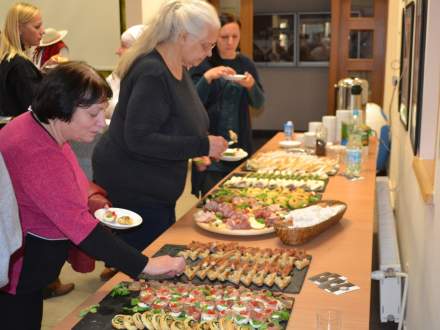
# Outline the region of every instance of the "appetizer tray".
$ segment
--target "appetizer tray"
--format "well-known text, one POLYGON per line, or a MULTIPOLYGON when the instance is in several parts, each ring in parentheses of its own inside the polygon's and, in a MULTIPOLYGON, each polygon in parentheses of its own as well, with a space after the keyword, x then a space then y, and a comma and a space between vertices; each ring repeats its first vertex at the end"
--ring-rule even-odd
POLYGON ((290 174, 280 173, 267 173, 245 172, 236 172, 229 176, 221 185, 222 187, 237 188, 248 188, 252 187, 273 189, 282 188, 287 188, 292 190, 299 188, 306 190, 304 191, 324 192, 328 181, 328 176, 324 176, 302 173, 290 174))
MULTIPOLYGON (((296 294, 300 292, 313 256, 306 255, 305 251, 293 248, 283 249, 264 249, 244 247, 234 243, 220 243, 216 242, 206 243, 193 242, 187 246, 166 244, 153 256, 167 255, 175 256, 180 255, 185 256, 187 266, 184 273, 179 277, 174 277, 171 281, 187 282, 210 285, 219 284, 234 286, 244 286, 251 289, 258 290, 264 289, 269 291, 296 294), (225 250, 222 258, 217 259, 215 254, 217 250, 215 246, 225 250), (241 252, 240 258, 241 262, 236 259, 238 253, 232 256, 231 252, 241 252), (258 266, 258 271, 252 275, 253 264, 258 266), (239 280, 238 272, 243 268, 244 268, 239 280), (222 275, 216 275, 209 271, 218 272, 222 275), (247 279, 241 276, 246 274, 250 275, 247 279), (289 254, 296 256, 289 258, 289 254)), ((160 280, 164 278, 141 275, 141 278, 148 280, 160 280)))
POLYGON ((325 157, 320 157, 313 155, 304 154, 288 151, 290 150, 278 150, 276 151, 262 152, 254 156, 246 162, 242 168, 248 171, 252 171, 262 173, 269 173, 284 172, 288 174, 304 173, 316 175, 336 175, 340 166, 336 160, 325 157))
POLYGON ((198 286, 191 284, 151 281, 146 282, 137 281, 135 282, 121 282, 98 305, 94 305, 84 317, 73 329, 79 330, 102 329, 153 329, 157 330, 168 329, 232 329, 285 329, 293 309, 294 297, 281 293, 273 293, 269 291, 255 291, 245 288, 220 285, 213 286, 203 285, 198 286))
POLYGON ((199 210, 194 215, 194 220, 200 227, 213 232, 229 235, 250 235, 265 234, 273 232, 273 224, 277 221, 282 220, 290 210, 304 207, 321 199, 321 194, 311 191, 306 191, 301 188, 290 189, 285 187, 281 187, 274 189, 256 187, 240 188, 234 188, 221 186, 212 192, 201 201, 198 205, 199 210))

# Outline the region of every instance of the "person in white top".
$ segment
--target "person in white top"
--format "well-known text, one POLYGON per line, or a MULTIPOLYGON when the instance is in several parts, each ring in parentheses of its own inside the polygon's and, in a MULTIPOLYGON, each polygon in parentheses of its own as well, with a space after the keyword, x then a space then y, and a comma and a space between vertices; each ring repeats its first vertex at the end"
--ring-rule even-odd
MULTIPOLYGON (((141 24, 139 25, 135 25, 127 29, 121 36, 121 42, 120 46, 116 51, 116 53, 120 58, 126 50, 130 48, 143 32, 146 26, 141 24)), ((105 112, 106 118, 111 119, 113 113, 119 98, 120 82, 120 78, 113 71, 106 79, 110 86, 113 92, 113 98, 109 101, 109 105, 105 112)))
POLYGON ((56 65, 60 63, 68 61, 69 53, 69 49, 63 40, 69 31, 65 30, 57 30, 52 28, 48 28, 44 30, 44 34, 41 40, 39 46, 35 50, 33 56, 33 61, 35 65, 39 68, 44 70, 45 68, 56 65))

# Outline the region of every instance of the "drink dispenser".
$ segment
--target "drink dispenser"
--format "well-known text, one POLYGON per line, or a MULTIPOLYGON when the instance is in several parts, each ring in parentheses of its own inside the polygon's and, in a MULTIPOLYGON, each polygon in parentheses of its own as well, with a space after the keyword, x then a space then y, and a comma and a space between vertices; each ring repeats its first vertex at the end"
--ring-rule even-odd
POLYGON ((365 113, 368 100, 369 89, 369 85, 367 80, 359 78, 345 78, 340 80, 335 86, 336 92, 336 110, 344 109, 347 110, 352 110, 355 105, 356 104, 352 104, 353 100, 352 93, 352 87, 356 85, 361 86, 362 90, 361 97, 361 109, 365 113))

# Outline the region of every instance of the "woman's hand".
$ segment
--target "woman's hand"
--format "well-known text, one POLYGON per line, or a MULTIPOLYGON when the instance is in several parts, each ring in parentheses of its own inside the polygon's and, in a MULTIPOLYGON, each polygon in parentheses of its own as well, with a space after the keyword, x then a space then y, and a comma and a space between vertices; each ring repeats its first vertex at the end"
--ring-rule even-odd
POLYGON ((236 81, 236 83, 244 87, 249 90, 253 87, 255 83, 255 79, 254 78, 249 72, 245 72, 245 78, 241 80, 236 81))
POLYGON ((199 172, 205 171, 208 167, 212 163, 210 158, 207 156, 201 156, 203 157, 199 157, 193 158, 193 161, 196 167, 199 172))
POLYGON ((229 67, 223 66, 218 66, 209 70, 204 73, 204 77, 207 81, 209 84, 214 80, 218 79, 224 76, 237 74, 235 70, 229 67))
POLYGON ((143 271, 144 274, 155 276, 158 275, 165 275, 171 277, 179 275, 184 271, 186 263, 184 257, 172 257, 168 255, 163 256, 155 257, 150 258, 146 266, 143 271))
POLYGON ((227 149, 228 145, 227 141, 221 136, 216 136, 210 135, 208 136, 209 142, 209 157, 210 157, 216 160, 220 159, 222 153, 227 149))

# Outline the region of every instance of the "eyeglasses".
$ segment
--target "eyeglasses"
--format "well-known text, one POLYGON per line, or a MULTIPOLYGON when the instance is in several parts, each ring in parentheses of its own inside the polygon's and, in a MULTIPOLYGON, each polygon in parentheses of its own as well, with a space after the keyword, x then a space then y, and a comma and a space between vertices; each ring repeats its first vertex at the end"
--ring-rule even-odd
POLYGON ((201 47, 202 48, 204 52, 209 52, 216 46, 216 42, 202 41, 198 39, 198 37, 192 34, 188 34, 193 38, 194 41, 198 42, 201 47))
POLYGON ((200 44, 202 48, 205 52, 209 52, 210 51, 216 46, 216 42, 211 43, 209 42, 200 42, 200 44))

